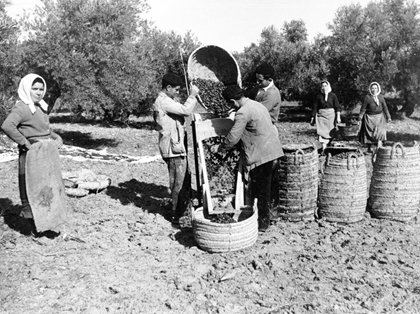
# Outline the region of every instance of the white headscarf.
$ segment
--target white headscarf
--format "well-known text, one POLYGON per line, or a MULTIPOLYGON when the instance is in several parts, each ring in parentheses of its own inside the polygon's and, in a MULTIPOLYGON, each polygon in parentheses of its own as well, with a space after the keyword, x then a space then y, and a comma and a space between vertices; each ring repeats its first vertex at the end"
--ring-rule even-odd
MULTIPOLYGON (((28 105, 33 115, 36 111, 36 107, 30 95, 30 91, 32 87, 33 83, 36 78, 40 78, 43 82, 44 86, 44 90, 42 96, 43 98, 45 95, 47 86, 45 80, 40 76, 36 74, 31 73, 22 78, 19 84, 18 91, 18 95, 21 101, 28 105)), ((44 111, 47 111, 48 107, 48 105, 45 101, 41 99, 39 102, 39 104, 44 111)))
POLYGON ((377 106, 379 106, 379 100, 377 96, 381 93, 381 89, 380 85, 376 82, 372 82, 369 86, 369 92, 372 96, 377 106), (378 92, 375 94, 372 93, 371 89, 372 85, 377 85, 378 89, 378 92))
POLYGON ((332 90, 329 82, 325 80, 321 82, 321 92, 324 92, 325 94, 325 101, 329 100, 328 99, 328 95, 332 90), (325 83, 327 84, 327 87, 325 91, 322 91, 322 84, 325 83))

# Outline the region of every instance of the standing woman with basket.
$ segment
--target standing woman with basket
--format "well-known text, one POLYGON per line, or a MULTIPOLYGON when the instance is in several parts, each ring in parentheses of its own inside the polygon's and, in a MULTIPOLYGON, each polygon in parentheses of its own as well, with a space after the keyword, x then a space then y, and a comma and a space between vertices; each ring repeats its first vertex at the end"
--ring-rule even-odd
POLYGON ((19 190, 22 206, 20 216, 27 219, 31 226, 31 232, 35 233, 50 230, 57 230, 57 227, 66 221, 64 193, 64 187, 61 176, 61 169, 58 149, 63 143, 61 137, 50 130, 48 111, 48 105, 43 99, 47 88, 45 80, 41 76, 34 74, 29 74, 21 79, 18 89, 19 98, 1 127, 5 134, 18 144, 19 154, 18 167, 19 190))
POLYGON ((330 144, 334 136, 336 125, 341 122, 341 118, 340 113, 342 109, 337 97, 334 93, 331 92, 331 87, 328 81, 325 80, 321 82, 321 92, 316 96, 312 112, 311 125, 316 125, 317 129, 317 133, 319 137, 319 141, 321 142, 323 150, 330 144))
POLYGON ((386 140, 386 126, 387 122, 391 122, 391 118, 384 98, 381 94, 381 86, 376 82, 372 82, 369 86, 369 94, 365 96, 359 115, 359 119, 362 123, 359 135, 359 141, 363 144, 368 144, 368 151, 372 152, 372 145, 376 144, 378 147, 382 147, 382 141, 386 140))

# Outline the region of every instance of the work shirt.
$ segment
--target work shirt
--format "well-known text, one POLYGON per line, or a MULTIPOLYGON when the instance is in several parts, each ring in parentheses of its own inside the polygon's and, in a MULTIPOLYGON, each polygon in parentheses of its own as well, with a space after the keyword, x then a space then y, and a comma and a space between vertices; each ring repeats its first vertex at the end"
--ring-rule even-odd
POLYGON ((333 93, 329 92, 331 93, 328 93, 327 101, 325 101, 325 94, 319 93, 316 97, 313 105, 312 112, 312 117, 315 117, 319 109, 334 109, 336 113, 337 112, 341 112, 342 111, 342 107, 339 102, 337 96, 333 93))
POLYGON ((30 147, 30 139, 54 137, 50 130, 49 115, 37 106, 36 111, 32 114, 28 105, 21 101, 17 101, 10 113, 3 123, 1 127, 5 134, 18 144, 19 146, 30 147))
POLYGON ((235 114, 234 125, 226 137, 222 147, 224 149, 230 149, 240 141, 246 165, 252 169, 260 165, 278 158, 284 155, 278 135, 277 128, 271 123, 271 119, 266 107, 259 103, 248 98, 235 114))
POLYGON ((157 125, 157 129, 159 133, 159 149, 163 158, 168 158, 186 156, 184 143, 185 131, 185 117, 189 116, 197 103, 196 97, 190 95, 184 105, 174 100, 161 91, 158 96, 153 105, 154 118, 157 125), (184 149, 184 153, 174 153, 171 145, 171 140, 174 142, 178 142, 184 149))
POLYGON ((383 112, 385 116, 388 120, 391 118, 384 98, 382 94, 377 96, 379 103, 380 104, 376 104, 376 103, 371 95, 366 95, 362 104, 359 116, 359 120, 361 120, 364 114, 373 115, 379 114, 383 112))
POLYGON ((260 90, 257 95, 255 99, 258 102, 262 104, 266 107, 269 112, 271 119, 272 122, 274 123, 278 121, 279 113, 280 113, 281 97, 280 92, 274 84, 273 82, 270 82, 269 86, 266 87, 261 89, 260 90))

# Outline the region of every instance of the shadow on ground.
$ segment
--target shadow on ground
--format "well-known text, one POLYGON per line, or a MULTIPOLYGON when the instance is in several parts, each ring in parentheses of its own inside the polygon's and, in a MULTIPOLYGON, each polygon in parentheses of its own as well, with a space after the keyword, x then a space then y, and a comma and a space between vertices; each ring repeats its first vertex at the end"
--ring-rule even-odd
POLYGON ((119 142, 113 139, 105 138, 95 138, 95 139, 91 137, 90 133, 85 133, 77 131, 70 131, 56 130, 55 132, 61 136, 63 140, 64 144, 69 145, 80 147, 87 149, 94 149, 103 148, 104 146, 109 147, 118 147, 119 142))
MULTIPOLYGON (((106 194, 110 196, 111 198, 119 200, 123 205, 132 204, 150 213, 162 215, 166 220, 170 222, 172 217, 172 203, 166 186, 159 185, 137 181, 136 179, 132 179, 121 183, 117 186, 109 186, 106 191, 106 194)), ((196 246, 190 222, 186 225, 182 223, 178 232, 174 235, 174 239, 182 245, 186 247, 191 247, 196 246)), ((183 218, 189 218, 185 216, 183 218)))
POLYGON ((135 206, 151 213, 159 214, 169 221, 171 220, 171 205, 168 190, 166 186, 158 185, 150 183, 141 182, 135 179, 131 179, 131 180, 118 184, 118 186, 109 186, 106 191, 106 194, 115 199, 119 200, 123 205, 134 204, 135 206))
POLYGON ((181 228, 181 230, 175 234, 175 239, 182 245, 188 248, 189 248, 197 246, 197 245, 194 239, 193 232, 192 228, 190 227, 186 228, 181 228))
POLYGON ((301 105, 297 106, 285 106, 280 108, 279 122, 310 122, 311 112, 311 110, 301 105))
POLYGON ((20 205, 14 205, 10 199, 6 198, 0 198, 0 208, 1 210, 0 215, 4 217, 4 223, 12 229, 24 235, 30 235, 32 231, 32 227, 29 223, 25 218, 19 216, 22 206, 20 205))
POLYGON ((84 124, 88 124, 103 127, 114 128, 112 127, 126 128, 130 127, 131 128, 149 130, 155 130, 156 126, 149 116, 143 117, 130 119, 126 122, 118 121, 91 120, 83 117, 76 117, 73 115, 68 113, 64 114, 59 113, 57 114, 50 115, 50 123, 61 123, 84 124))

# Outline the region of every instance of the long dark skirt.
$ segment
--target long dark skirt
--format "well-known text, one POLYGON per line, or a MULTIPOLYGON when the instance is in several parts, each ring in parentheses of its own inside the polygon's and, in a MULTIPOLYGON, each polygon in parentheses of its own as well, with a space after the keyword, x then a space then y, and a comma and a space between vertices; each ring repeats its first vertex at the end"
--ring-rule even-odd
POLYGON ((381 114, 371 115, 365 114, 362 120, 362 123, 359 135, 359 141, 363 144, 369 144, 378 143, 378 141, 384 141, 387 139, 386 134, 386 122, 385 117, 382 112, 381 114))
POLYGON ((33 216, 31 208, 29 204, 26 188, 26 177, 25 173, 26 173, 25 169, 26 159, 27 152, 25 151, 19 150, 18 167, 18 175, 19 191, 22 205, 22 209, 20 215, 21 216, 25 218, 33 218, 33 216))

